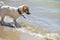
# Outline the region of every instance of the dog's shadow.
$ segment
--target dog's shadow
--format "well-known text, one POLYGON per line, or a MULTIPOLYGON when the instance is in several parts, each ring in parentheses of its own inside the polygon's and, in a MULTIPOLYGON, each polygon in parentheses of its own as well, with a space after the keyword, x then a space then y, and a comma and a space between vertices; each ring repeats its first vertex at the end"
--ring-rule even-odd
POLYGON ((3 21, 1 21, 0 24, 0 26, 2 26, 14 28, 20 28, 22 26, 19 24, 15 21, 11 23, 7 23, 3 21))

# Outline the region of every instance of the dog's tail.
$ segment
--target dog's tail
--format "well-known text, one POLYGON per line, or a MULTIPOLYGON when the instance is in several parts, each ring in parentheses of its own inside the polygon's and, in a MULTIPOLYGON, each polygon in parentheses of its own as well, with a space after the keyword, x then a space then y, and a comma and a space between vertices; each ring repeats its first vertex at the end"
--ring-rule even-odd
POLYGON ((2 1, 0 1, 0 9, 4 4, 4 2, 2 1))

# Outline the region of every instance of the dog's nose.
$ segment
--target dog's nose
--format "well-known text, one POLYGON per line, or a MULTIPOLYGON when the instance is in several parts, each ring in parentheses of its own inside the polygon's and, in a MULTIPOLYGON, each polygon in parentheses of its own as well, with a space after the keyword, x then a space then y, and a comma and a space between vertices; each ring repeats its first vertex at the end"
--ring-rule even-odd
POLYGON ((27 14, 29 15, 32 14, 28 12, 27 14))

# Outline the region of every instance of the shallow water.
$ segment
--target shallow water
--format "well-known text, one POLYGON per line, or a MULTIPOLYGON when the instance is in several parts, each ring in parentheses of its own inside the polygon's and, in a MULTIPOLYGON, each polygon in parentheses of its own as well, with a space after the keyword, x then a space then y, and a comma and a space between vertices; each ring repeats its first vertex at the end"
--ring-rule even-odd
POLYGON ((18 7, 19 5, 28 4, 30 8, 31 15, 27 17, 26 15, 27 19, 25 19, 29 22, 30 22, 39 26, 43 28, 45 28, 49 30, 54 31, 60 32, 60 0, 1 0, 4 1, 6 5, 8 5, 18 7))

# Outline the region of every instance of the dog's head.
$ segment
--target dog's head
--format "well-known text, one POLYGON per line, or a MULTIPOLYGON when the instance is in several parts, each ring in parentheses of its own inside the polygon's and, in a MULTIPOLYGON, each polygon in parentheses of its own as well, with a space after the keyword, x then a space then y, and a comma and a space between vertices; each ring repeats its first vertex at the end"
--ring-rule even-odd
POLYGON ((19 14, 21 15, 25 18, 24 14, 23 16, 24 13, 28 15, 32 14, 29 12, 29 7, 27 5, 23 5, 19 7, 18 10, 19 14))
POLYGON ((23 12, 27 14, 28 15, 32 14, 29 12, 29 7, 26 5, 24 5, 23 8, 23 12))
POLYGON ((29 12, 29 8, 28 5, 23 5, 18 8, 19 10, 20 12, 21 10, 21 14, 26 13, 28 15, 32 14, 29 12))

